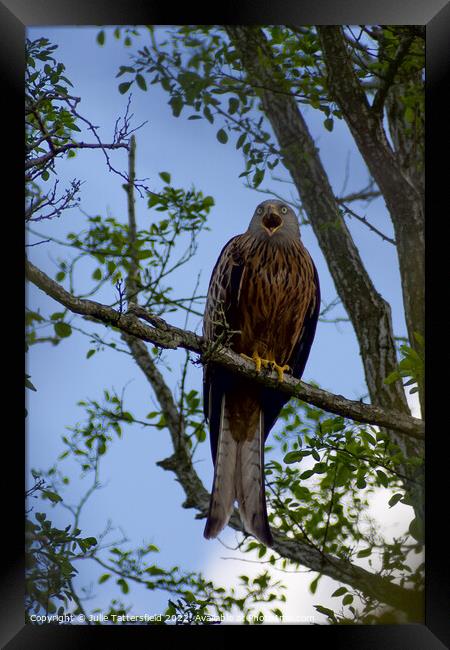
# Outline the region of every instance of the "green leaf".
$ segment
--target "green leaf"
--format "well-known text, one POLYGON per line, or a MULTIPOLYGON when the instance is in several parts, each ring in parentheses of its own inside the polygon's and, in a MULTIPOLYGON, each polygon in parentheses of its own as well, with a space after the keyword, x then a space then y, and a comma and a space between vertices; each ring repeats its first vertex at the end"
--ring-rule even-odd
POLYGON ((51 320, 60 320, 64 317, 65 313, 66 312, 55 312, 50 316, 51 320))
POLYGON ((239 149, 244 143, 247 136, 247 135, 248 134, 244 133, 239 136, 239 137, 236 144, 236 149, 239 149))
POLYGON ((233 97, 232 96, 229 100, 229 104, 228 111, 229 114, 232 114, 236 112, 239 106, 239 101, 237 98, 233 97))
POLYGON ((122 82, 118 87, 120 94, 125 94, 129 89, 133 82, 132 81, 130 82, 122 82))
POLYGON ((148 259, 149 258, 153 256, 153 252, 151 250, 147 250, 145 251, 140 251, 136 256, 138 260, 148 259))
POLYGON ((72 330, 71 326, 67 323, 61 321, 54 324, 54 328, 56 335, 60 337, 60 338, 64 338, 68 337, 72 334, 72 330))
POLYGON ((129 591, 129 587, 126 581, 122 578, 121 577, 118 581, 117 579, 117 584, 121 587, 122 593, 127 594, 129 591))
POLYGON ((171 180, 171 175, 167 172, 160 172, 159 175, 160 177, 165 183, 170 184, 171 180))
POLYGON ((195 597, 193 593, 189 591, 185 591, 183 595, 186 601, 189 602, 193 602, 195 601, 195 597))
POLYGON ((134 71, 133 67, 129 66, 120 66, 118 74, 116 75, 116 79, 117 78, 128 72, 129 73, 133 73, 134 71))
POLYGON ((29 388, 30 390, 37 391, 37 390, 29 379, 30 376, 29 375, 25 375, 25 387, 29 388))
POLYGON ((309 589, 312 594, 316 594, 315 593, 317 589, 318 583, 321 576, 320 577, 320 573, 311 583, 309 586, 309 589))
POLYGON ((378 477, 379 481, 383 487, 388 487, 389 481, 387 476, 384 472, 380 470, 376 470, 376 473, 378 477))
POLYGON ((323 606, 319 605, 315 605, 314 607, 318 612, 323 614, 335 621, 336 619, 334 611, 323 606))
POLYGON ((87 359, 91 358, 95 353, 96 351, 95 349, 91 349, 87 352, 86 357, 87 359))
POLYGON ((286 454, 283 460, 287 464, 293 463, 298 461, 301 460, 303 455, 301 451, 291 451, 286 454))
POLYGON ((265 170, 263 169, 257 169, 254 175, 252 180, 254 188, 258 187, 261 183, 263 179, 265 174, 265 170))
POLYGON ((97 35, 96 39, 97 43, 101 46, 103 46, 105 42, 105 34, 104 30, 101 30, 97 35))
POLYGON ((342 603, 344 605, 349 605, 353 602, 354 598, 351 594, 348 594, 343 598, 342 603))
POLYGON ((331 132, 332 131, 334 126, 334 122, 332 118, 326 118, 324 121, 324 125, 327 130, 331 132))
POLYGON ((362 558, 370 556, 372 552, 372 550, 371 548, 367 548, 362 550, 357 553, 357 557, 362 558))
POLYGON ((58 503, 58 502, 62 501, 62 497, 56 493, 52 491, 48 490, 44 490, 42 493, 43 497, 47 498, 54 503, 58 503))
POLYGON ((184 105, 183 98, 179 95, 174 95, 169 102, 170 106, 171 106, 174 117, 178 117, 180 114, 184 105))
POLYGON ((83 543, 86 548, 89 548, 98 544, 98 542, 96 538, 92 536, 93 537, 89 537, 82 539, 83 543))
POLYGON ((366 481, 363 475, 359 475, 356 481, 356 485, 358 489, 364 489, 367 485, 366 481))
POLYGON ((100 577, 98 581, 99 584, 102 584, 108 580, 111 576, 112 575, 107 573, 100 576, 100 577))
POLYGON ((403 497, 404 496, 400 493, 396 493, 390 498, 388 504, 390 508, 391 508, 397 504, 403 497))
POLYGON ((204 110, 203 108, 203 113, 206 118, 211 124, 214 122, 214 118, 208 106, 205 106, 204 110))
POLYGON ((216 136, 219 142, 223 144, 226 144, 228 140, 228 136, 225 130, 222 128, 217 132, 216 136))
POLYGON ((337 597, 342 595, 348 591, 348 589, 347 588, 343 586, 334 591, 331 595, 333 597, 337 597))
POLYGON ((144 91, 147 91, 147 85, 145 79, 142 74, 138 73, 136 76, 136 81, 139 88, 144 91))
POLYGON ((292 485, 292 491, 296 498, 296 499, 301 501, 303 500, 310 501, 311 499, 311 494, 310 490, 306 487, 302 486, 298 483, 292 485))
POLYGON ((400 378, 398 371, 393 371, 384 379, 383 384, 384 382, 387 386, 388 385, 396 381, 400 378))
POLYGON ((334 418, 330 418, 325 420, 320 424, 321 432, 324 434, 328 434, 335 433, 344 429, 345 425, 344 418, 340 416, 334 418))
POLYGON ((414 518, 411 522, 408 529, 411 536, 415 538, 418 542, 423 542, 423 532, 417 518, 414 518))

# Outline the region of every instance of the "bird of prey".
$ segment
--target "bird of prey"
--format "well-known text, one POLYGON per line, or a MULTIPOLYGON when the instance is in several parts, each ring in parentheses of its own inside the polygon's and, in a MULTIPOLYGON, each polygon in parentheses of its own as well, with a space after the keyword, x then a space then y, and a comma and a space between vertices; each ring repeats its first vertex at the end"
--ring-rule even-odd
MULTIPOLYGON (((279 381, 283 381, 284 372, 289 370, 296 379, 302 376, 315 333, 320 304, 320 291, 318 275, 310 255, 301 241, 298 219, 292 209, 279 200, 266 200, 257 207, 246 232, 231 239, 224 247, 213 270, 209 286, 203 324, 203 336, 208 343, 226 345, 244 357, 252 359, 258 372, 265 366, 277 370, 279 381)), ((264 443, 282 408, 289 398, 286 394, 235 374, 217 364, 206 362, 204 369, 203 389, 205 417, 209 424, 214 473, 209 512, 204 533, 205 538, 215 538, 227 524, 237 500, 241 520, 246 531, 268 546, 273 544, 267 517, 264 481, 264 443)))

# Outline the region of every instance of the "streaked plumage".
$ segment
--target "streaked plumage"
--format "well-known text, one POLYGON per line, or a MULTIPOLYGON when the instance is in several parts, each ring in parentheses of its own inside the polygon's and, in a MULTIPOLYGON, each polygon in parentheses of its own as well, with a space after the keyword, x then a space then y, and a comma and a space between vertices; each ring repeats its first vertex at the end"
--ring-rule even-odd
MULTIPOLYGON (((280 201, 268 200, 258 206, 246 232, 231 239, 222 250, 211 277, 205 311, 203 332, 205 339, 212 343, 218 340, 250 358, 254 355, 282 366, 289 366, 294 377, 301 378, 314 337, 320 304, 320 292, 318 276, 310 255, 301 242, 298 222, 294 212, 280 201)), ((204 533, 206 538, 216 537, 228 522, 236 499, 245 530, 267 545, 273 544, 267 518, 264 484, 264 442, 288 398, 285 394, 240 377, 215 364, 206 364, 204 371, 204 411, 210 427, 211 448, 215 469, 209 514, 204 533)))

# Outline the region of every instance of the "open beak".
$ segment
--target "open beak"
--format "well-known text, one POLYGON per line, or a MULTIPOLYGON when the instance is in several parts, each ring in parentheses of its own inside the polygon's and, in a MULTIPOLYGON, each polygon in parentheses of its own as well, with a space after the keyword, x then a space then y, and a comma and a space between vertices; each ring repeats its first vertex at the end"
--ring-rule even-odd
POLYGON ((283 223, 283 221, 279 215, 275 212, 269 210, 264 216, 262 220, 262 224, 270 236, 272 235, 280 228, 283 223))

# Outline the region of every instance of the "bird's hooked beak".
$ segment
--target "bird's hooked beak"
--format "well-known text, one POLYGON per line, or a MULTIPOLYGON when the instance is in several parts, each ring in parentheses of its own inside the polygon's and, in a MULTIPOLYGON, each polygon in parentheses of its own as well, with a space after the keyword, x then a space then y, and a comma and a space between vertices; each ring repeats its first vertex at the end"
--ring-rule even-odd
POLYGON ((274 206, 268 206, 267 210, 263 217, 262 222, 263 227, 268 233, 271 237, 282 225, 283 221, 281 217, 276 210, 274 206))

